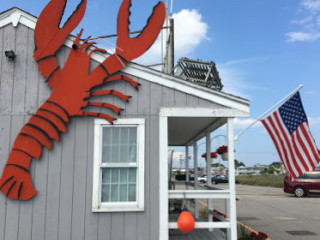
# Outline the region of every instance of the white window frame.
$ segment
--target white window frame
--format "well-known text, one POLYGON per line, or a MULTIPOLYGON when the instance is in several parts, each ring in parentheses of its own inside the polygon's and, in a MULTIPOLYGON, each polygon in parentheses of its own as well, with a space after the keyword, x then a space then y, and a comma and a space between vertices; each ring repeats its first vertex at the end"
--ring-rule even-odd
POLYGON ((102 203, 100 202, 101 186, 101 166, 102 132, 102 127, 107 125, 111 127, 113 126, 110 123, 103 119, 95 119, 94 126, 94 145, 93 168, 93 184, 92 207, 92 212, 112 212, 135 211, 144 211, 144 162, 145 140, 145 119, 137 118, 132 118, 128 119, 119 119, 113 122, 113 125, 133 126, 137 127, 137 163, 128 163, 126 167, 130 167, 130 165, 137 167, 137 179, 136 202, 114 202, 102 203))

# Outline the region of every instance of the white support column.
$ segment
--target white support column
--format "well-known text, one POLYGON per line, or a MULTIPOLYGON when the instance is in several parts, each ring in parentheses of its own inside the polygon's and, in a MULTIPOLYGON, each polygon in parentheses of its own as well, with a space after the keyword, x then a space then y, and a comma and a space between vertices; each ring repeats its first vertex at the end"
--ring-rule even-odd
POLYGON ((211 144, 210 133, 209 131, 206 135, 206 153, 207 157, 206 160, 207 166, 206 164, 207 176, 207 185, 212 185, 211 180, 211 159, 212 161, 211 154, 211 144))
MULTIPOLYGON (((186 179, 187 183, 186 188, 188 191, 189 187, 189 183, 190 179, 189 176, 190 178, 189 173, 189 147, 187 146, 185 146, 185 158, 186 174, 186 179)), ((186 205, 187 209, 190 209, 190 204, 189 204, 190 202, 187 198, 186 200, 186 205)))
MULTIPOLYGON (((189 157, 188 159, 189 153, 189 147, 187 146, 185 146, 185 158, 186 174, 186 181, 188 182, 190 181, 189 174, 189 157)), ((188 185, 186 187, 188 190, 188 185)))
POLYGON ((228 148, 228 152, 229 172, 229 180, 230 200, 230 210, 229 208, 230 213, 229 217, 231 224, 231 236, 228 236, 228 239, 232 240, 237 239, 237 229, 236 208, 236 204, 235 183, 235 176, 234 155, 234 146, 233 125, 233 118, 228 118, 227 121, 227 130, 228 148))
MULTIPOLYGON (((225 200, 225 212, 227 215, 229 219, 230 213, 230 199, 228 198, 226 199, 225 200)), ((229 227, 227 230, 227 239, 230 240, 231 238, 231 230, 229 227)))
MULTIPOLYGON (((207 185, 211 186, 211 145, 210 132, 207 132, 206 137, 206 159, 207 181, 207 185)), ((208 199, 208 213, 209 211, 209 210, 213 210, 212 207, 212 198, 208 199)), ((208 214, 208 222, 212 222, 212 215, 208 214)), ((212 228, 208 230, 210 231, 210 232, 214 230, 212 228)))
POLYGON ((168 124, 167 117, 160 116, 159 119, 159 177, 159 214, 159 222, 160 226, 159 233, 159 239, 164 240, 169 240, 169 230, 168 232, 169 223, 168 194, 168 157, 167 159, 168 153, 168 124))
MULTIPOLYGON (((198 173, 197 167, 198 169, 198 162, 197 155, 198 157, 197 148, 197 142, 196 140, 193 144, 193 146, 194 150, 193 148, 194 153, 193 151, 194 167, 194 189, 197 190, 198 188, 198 179, 197 181, 198 176, 197 171, 198 173)), ((195 218, 199 218, 199 205, 197 199, 195 199, 195 218)))

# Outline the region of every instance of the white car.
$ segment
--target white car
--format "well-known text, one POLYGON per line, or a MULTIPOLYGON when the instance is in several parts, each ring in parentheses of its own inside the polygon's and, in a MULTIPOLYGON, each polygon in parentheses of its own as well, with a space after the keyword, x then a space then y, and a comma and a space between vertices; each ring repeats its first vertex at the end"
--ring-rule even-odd
POLYGON ((206 183, 207 181, 207 175, 203 175, 197 178, 198 180, 198 182, 202 183, 206 183))

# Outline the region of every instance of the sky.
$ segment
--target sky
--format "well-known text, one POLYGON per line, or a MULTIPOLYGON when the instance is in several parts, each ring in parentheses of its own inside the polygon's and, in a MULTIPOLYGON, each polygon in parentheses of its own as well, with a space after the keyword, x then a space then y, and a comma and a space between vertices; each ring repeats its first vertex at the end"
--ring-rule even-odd
MULTIPOLYGON (((320 0, 172 0, 168 0, 170 13, 175 20, 175 60, 184 57, 215 62, 224 86, 223 92, 230 93, 250 100, 250 117, 235 119, 235 135, 272 106, 300 85, 304 85, 300 92, 311 130, 317 144, 320 145, 320 109, 318 105, 320 101, 320 78, 320 0)), ((241 136, 235 143, 235 158, 248 166, 252 166, 257 163, 264 164, 270 164, 280 159, 270 138, 263 126, 258 122, 241 136)), ((116 25, 117 13, 121 0, 88 0, 86 13, 82 21, 73 34, 84 28, 83 36, 98 36, 116 33, 116 25)), ((135 31, 143 28, 157 0, 132 0, 130 30, 135 31)), ((13 7, 19 7, 37 17, 48 1, 32 0, 0 0, 0 8, 1 12, 13 7)), ((148 65, 161 62, 161 41, 157 40, 153 47, 142 57, 135 62, 148 65)), ((222 128, 212 134, 213 139, 211 145, 213 150, 225 143, 224 137, 214 137, 221 134, 226 134, 226 129, 222 128)), ((66 20, 75 8, 79 1, 69 0, 62 23, 66 20)), ((108 38, 107 42, 100 42, 109 51, 114 51, 114 40, 108 38)), ((176 167, 180 156, 184 157, 182 152, 184 148, 175 148, 176 167)), ((199 145, 199 155, 205 152, 205 144, 200 140, 199 145)), ((205 166, 204 160, 199 156, 199 166, 205 166)))

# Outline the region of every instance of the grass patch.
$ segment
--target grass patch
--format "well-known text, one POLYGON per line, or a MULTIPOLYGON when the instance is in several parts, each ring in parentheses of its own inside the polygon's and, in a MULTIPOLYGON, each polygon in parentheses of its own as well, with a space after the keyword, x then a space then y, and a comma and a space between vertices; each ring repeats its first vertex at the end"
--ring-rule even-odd
POLYGON ((280 174, 278 175, 267 175, 247 176, 236 176, 236 178, 239 182, 239 183, 244 185, 261 186, 267 186, 272 187, 283 188, 283 181, 285 176, 284 174, 280 174))

